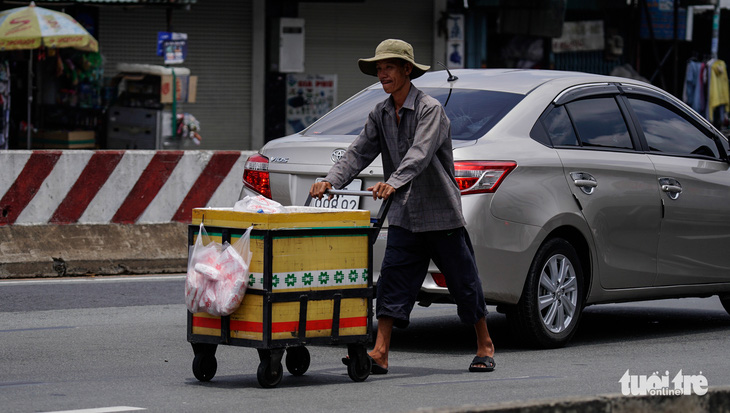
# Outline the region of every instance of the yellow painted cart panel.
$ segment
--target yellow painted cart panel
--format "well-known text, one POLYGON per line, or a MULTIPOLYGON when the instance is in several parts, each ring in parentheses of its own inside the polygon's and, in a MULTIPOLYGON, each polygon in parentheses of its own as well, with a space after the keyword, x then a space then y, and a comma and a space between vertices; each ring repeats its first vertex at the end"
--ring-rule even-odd
POLYGON ((228 317, 215 317, 202 312, 190 315, 189 340, 201 339, 224 344, 234 344, 238 342, 260 348, 310 339, 330 339, 340 341, 349 337, 368 339, 372 315, 372 300, 370 224, 370 211, 344 211, 303 207, 289 207, 289 213, 267 214, 234 211, 230 209, 198 208, 193 210, 193 223, 190 227, 189 245, 194 245, 201 221, 210 239, 220 243, 227 241, 234 243, 249 226, 253 226, 250 245, 252 253, 248 290, 239 309, 228 317))

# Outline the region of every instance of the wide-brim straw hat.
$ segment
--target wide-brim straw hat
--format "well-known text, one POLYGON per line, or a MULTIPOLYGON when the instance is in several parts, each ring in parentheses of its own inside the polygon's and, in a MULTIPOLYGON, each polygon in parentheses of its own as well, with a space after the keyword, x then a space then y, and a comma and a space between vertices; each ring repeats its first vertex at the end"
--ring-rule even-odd
POLYGON ((361 71, 368 75, 377 76, 376 62, 381 60, 395 58, 402 59, 413 64, 413 69, 410 75, 410 79, 414 79, 419 77, 429 70, 431 66, 419 64, 415 62, 413 49, 411 45, 403 40, 395 39, 388 39, 381 42, 376 48, 374 57, 365 59, 359 59, 358 64, 361 71))

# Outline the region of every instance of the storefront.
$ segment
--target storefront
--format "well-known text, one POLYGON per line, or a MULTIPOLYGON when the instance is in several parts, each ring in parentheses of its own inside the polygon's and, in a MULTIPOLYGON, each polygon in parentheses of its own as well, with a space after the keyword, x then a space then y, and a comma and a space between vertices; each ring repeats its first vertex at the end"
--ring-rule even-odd
MULTIPOLYGON (((465 21, 465 46, 464 67, 504 67, 554 69, 614 75, 639 79, 655 85, 690 103, 686 97, 687 84, 699 83, 693 76, 687 77, 687 66, 692 62, 709 67, 719 61, 721 67, 730 56, 730 49, 722 46, 730 42, 730 1, 724 0, 566 0, 470 0, 466 2, 449 1, 449 19, 462 15, 465 21)), ((709 111, 697 110, 720 128, 728 128, 726 115, 710 116, 709 111)), ((705 97, 710 89, 705 82, 705 97)), ((721 87, 727 89, 726 82, 721 87)))
MULTIPOLYGON (((257 84, 254 80, 254 6, 255 1, 225 0, 198 0, 188 8, 174 9, 168 26, 167 8, 150 6, 133 8, 123 7, 99 7, 100 40, 104 60, 104 75, 110 79, 120 74, 119 64, 163 65, 163 59, 156 54, 156 41, 160 30, 187 34, 187 56, 182 64, 174 65, 164 65, 171 68, 178 67, 189 69, 191 76, 197 77, 197 94, 194 102, 180 102, 176 114, 192 114, 200 124, 201 145, 193 144, 192 148, 244 150, 262 146, 255 141, 261 134, 254 134, 253 130, 256 120, 252 113, 255 105, 261 105, 262 98, 255 98, 254 89, 257 85, 263 92, 263 80, 257 84)), ((259 43, 264 44, 264 32, 261 28, 259 43)), ((262 14, 258 19, 262 24, 264 19, 262 14)))
MULTIPOLYGON (((430 63, 434 70, 439 70, 436 61, 444 59, 436 58, 435 10, 438 3, 441 10, 446 10, 446 1, 405 0, 401 1, 374 0, 326 2, 293 1, 277 0, 267 2, 268 25, 275 27, 281 19, 295 19, 303 26, 303 65, 298 69, 283 71, 273 63, 281 47, 278 35, 269 35, 267 44, 266 113, 266 126, 265 135, 267 141, 291 133, 291 114, 297 110, 289 110, 288 97, 297 93, 288 83, 293 77, 305 75, 336 80, 333 107, 364 88, 376 82, 376 78, 362 74, 357 67, 357 59, 371 56, 379 42, 388 37, 404 39, 412 44, 418 61, 430 63)), ((304 94, 317 91, 305 89, 304 94)), ((302 122, 298 130, 307 125, 302 122)))
MULTIPOLYGON (((119 64, 136 64, 183 68, 199 80, 195 102, 181 100, 176 108, 176 115, 192 115, 200 126, 200 145, 193 144, 192 148, 209 149, 248 149, 260 145, 254 136, 263 141, 263 136, 252 132, 264 122, 255 120, 253 101, 262 102, 252 94, 257 85, 252 79, 254 48, 254 5, 261 6, 265 1, 209 0, 202 2, 194 0, 126 0, 36 1, 37 6, 65 12, 74 17, 92 33, 99 43, 99 53, 94 56, 79 54, 72 50, 41 50, 34 54, 33 98, 31 111, 33 128, 42 135, 46 130, 85 131, 75 137, 84 139, 83 147, 108 149, 109 110, 125 90, 119 88, 119 64), (188 52, 185 60, 178 64, 165 65, 163 57, 157 55, 158 32, 177 32, 187 34, 188 52)), ((0 61, 7 62, 11 76, 9 92, 12 111, 8 116, 10 149, 27 148, 25 136, 29 52, 25 51, 0 52, 0 61)), ((0 9, 18 8, 17 2, 2 1, 0 9)), ((264 45, 263 27, 257 42, 264 45)), ((258 20, 263 23, 263 7, 259 7, 261 15, 258 20)), ((258 86, 263 94, 263 81, 258 86)), ((32 147, 40 147, 40 139, 32 147)), ((0 87, 3 81, 0 69, 0 87)))
POLYGON ((63 147, 94 147, 97 119, 101 117, 101 58, 98 52, 98 43, 92 32, 96 30, 91 23, 87 29, 68 14, 40 7, 31 2, 28 6, 15 7, 3 11, 0 15, 0 67, 2 118, 0 129, 0 148, 25 147, 43 148, 57 141, 63 142, 63 147))

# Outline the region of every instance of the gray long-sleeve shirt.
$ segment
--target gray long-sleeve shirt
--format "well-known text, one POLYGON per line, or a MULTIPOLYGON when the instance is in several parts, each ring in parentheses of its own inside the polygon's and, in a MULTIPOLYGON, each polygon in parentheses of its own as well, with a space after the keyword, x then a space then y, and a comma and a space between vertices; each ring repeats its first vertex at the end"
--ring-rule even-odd
POLYGON ((351 181, 381 153, 386 183, 396 189, 388 217, 389 224, 402 227, 413 232, 419 232, 454 229, 466 225, 462 215, 460 192, 454 176, 453 156, 449 120, 439 102, 421 91, 411 84, 409 93, 399 113, 401 120, 398 124, 392 96, 378 104, 370 113, 364 129, 348 148, 345 154, 331 169, 325 179, 336 188, 341 188, 351 181))

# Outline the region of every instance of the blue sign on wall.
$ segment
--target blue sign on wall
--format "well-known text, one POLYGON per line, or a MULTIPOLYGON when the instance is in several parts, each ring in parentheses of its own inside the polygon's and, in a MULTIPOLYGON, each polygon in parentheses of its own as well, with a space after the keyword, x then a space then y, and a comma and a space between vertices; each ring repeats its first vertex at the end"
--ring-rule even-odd
MULTIPOLYGON (((648 0, 647 6, 653 29, 654 38, 658 40, 670 40, 674 39, 674 9, 673 0, 648 0)), ((677 39, 682 40, 686 39, 686 28, 687 12, 686 8, 679 8, 677 19, 677 39)), ((640 34, 641 39, 651 39, 645 12, 642 7, 640 34)))
POLYGON ((158 32, 157 49, 157 55, 164 57, 165 64, 178 64, 183 63, 187 55, 187 33, 162 32, 158 32))

